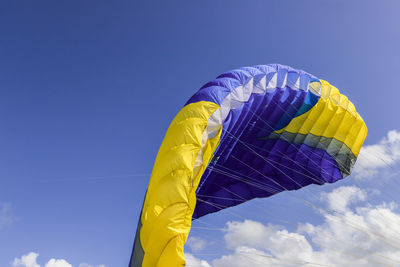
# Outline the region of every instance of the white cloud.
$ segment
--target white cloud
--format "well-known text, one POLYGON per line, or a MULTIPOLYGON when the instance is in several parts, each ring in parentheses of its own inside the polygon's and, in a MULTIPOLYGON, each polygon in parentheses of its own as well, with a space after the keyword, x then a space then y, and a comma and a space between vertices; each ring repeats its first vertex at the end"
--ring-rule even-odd
POLYGON ((362 267, 383 266, 400 266, 400 214, 395 213, 396 203, 383 203, 377 206, 362 205, 367 196, 366 192, 354 186, 338 188, 329 193, 322 194, 322 198, 329 210, 322 213, 323 223, 316 225, 310 223, 300 224, 296 230, 291 232, 281 226, 269 224, 265 225, 259 222, 249 220, 228 222, 226 226, 225 240, 227 248, 233 251, 230 253, 212 261, 214 267, 263 266, 276 266, 280 265, 297 266, 303 265, 328 266, 358 266, 362 267))
POLYGON ((189 267, 211 267, 211 266, 207 261, 203 260, 201 260, 197 258, 191 254, 189 253, 185 253, 185 257, 186 265, 184 266, 189 267))
MULTIPOLYGON (((40 267, 40 264, 37 263, 37 259, 39 255, 40 254, 33 252, 31 252, 25 255, 24 255, 20 258, 15 258, 12 264, 13 267, 40 267)), ((72 267, 74 266, 66 261, 67 260, 62 259, 58 259, 52 258, 43 266, 46 267, 72 267)), ((78 267, 107 267, 104 265, 100 265, 96 266, 85 263, 81 263, 78 267)))
POLYGON ((192 252, 196 253, 202 250, 206 247, 207 243, 207 241, 199 237, 194 236, 189 238, 186 244, 187 245, 189 246, 192 252))
POLYGON ((81 267, 106 267, 106 266, 102 264, 103 265, 97 265, 97 266, 86 263, 82 263, 78 266, 81 267))
POLYGON ((15 258, 12 264, 13 267, 40 267, 39 263, 38 265, 36 261, 36 260, 39 255, 39 254, 32 252, 22 256, 21 258, 15 258))
MULTIPOLYGON (((237 250, 235 254, 241 255, 242 261, 247 258, 237 252, 243 252, 243 249, 238 250, 237 248, 252 248, 268 252, 269 255, 279 255, 279 257, 287 258, 292 261, 301 260, 304 258, 309 258, 309 254, 313 251, 311 246, 303 235, 296 233, 291 233, 282 227, 274 225, 264 225, 258 222, 248 220, 241 222, 228 222, 225 236, 225 240, 228 248, 237 250)), ((260 258, 260 253, 257 253, 256 257, 260 258)), ((248 253, 250 258, 252 253, 248 253)))
POLYGON ((11 205, 8 203, 0 203, 0 229, 2 229, 4 227, 10 226, 16 219, 16 218, 11 212, 11 205))
POLYGON ((400 132, 395 130, 387 132, 387 136, 380 140, 378 144, 363 146, 358 157, 356 164, 352 173, 355 178, 361 178, 372 177, 376 175, 380 169, 386 168, 399 162, 400 160, 400 132))
POLYGON ((322 193, 321 196, 322 200, 326 201, 328 206, 330 210, 334 210, 338 212, 343 212, 348 211, 348 206, 351 204, 361 200, 365 200, 366 196, 366 192, 357 187, 353 186, 343 186, 333 190, 331 193, 322 193))
POLYGON ((308 262, 299 261, 291 259, 279 259, 269 254, 264 251, 244 246, 236 248, 234 253, 230 255, 223 256, 219 259, 213 261, 214 267, 225 267, 248 266, 255 266, 253 267, 262 266, 299 266, 304 265, 308 262))
POLYGON ((54 258, 50 259, 46 264, 45 267, 71 267, 73 266, 66 261, 67 260, 61 259, 55 259, 54 258))

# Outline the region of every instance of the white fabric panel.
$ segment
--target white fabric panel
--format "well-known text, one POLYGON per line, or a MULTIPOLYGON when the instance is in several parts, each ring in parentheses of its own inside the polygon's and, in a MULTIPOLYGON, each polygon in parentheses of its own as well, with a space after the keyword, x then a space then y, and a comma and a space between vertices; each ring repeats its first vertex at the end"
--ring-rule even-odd
POLYGON ((252 78, 244 85, 243 90, 243 97, 242 102, 246 102, 248 101, 250 97, 253 92, 253 86, 254 78, 252 78))
POLYGON ((312 82, 314 83, 309 83, 308 86, 308 90, 309 90, 313 93, 319 96, 321 96, 321 84, 318 82, 312 82))
POLYGON ((284 78, 282 84, 278 85, 279 88, 285 88, 287 84, 287 71, 284 75, 284 78))
POLYGON ((315 94, 320 95, 321 89, 321 85, 317 82, 310 86, 309 82, 309 78, 305 75, 292 74, 287 72, 280 75, 284 75, 282 84, 278 85, 278 73, 275 72, 267 85, 267 79, 266 75, 261 78, 258 83, 254 85, 254 78, 252 78, 244 85, 236 87, 222 102, 220 108, 214 112, 214 114, 209 118, 207 130, 207 138, 211 138, 215 137, 225 120, 231 110, 239 108, 243 103, 247 102, 252 94, 261 94, 265 92, 265 90, 273 90, 276 88, 280 88, 289 87, 296 90, 300 89, 306 91, 311 90, 315 94), (307 85, 308 86, 302 86, 302 84, 307 85))
POLYGON ((271 90, 272 89, 278 88, 277 87, 277 73, 275 73, 269 82, 266 88, 271 90))
POLYGON ((262 77, 259 82, 255 85, 254 84, 253 93, 257 94, 261 94, 265 92, 266 88, 266 75, 262 77))
POLYGON ((299 90, 300 88, 300 75, 299 77, 298 73, 293 72, 289 72, 287 76, 287 86, 295 90, 299 90))
POLYGON ((204 147, 208 140, 208 126, 203 133, 202 137, 202 141, 201 148, 196 158, 195 163, 193 169, 193 173, 192 177, 193 177, 191 182, 192 184, 192 188, 194 185, 194 178, 197 177, 198 173, 200 170, 203 164, 203 161, 204 147))

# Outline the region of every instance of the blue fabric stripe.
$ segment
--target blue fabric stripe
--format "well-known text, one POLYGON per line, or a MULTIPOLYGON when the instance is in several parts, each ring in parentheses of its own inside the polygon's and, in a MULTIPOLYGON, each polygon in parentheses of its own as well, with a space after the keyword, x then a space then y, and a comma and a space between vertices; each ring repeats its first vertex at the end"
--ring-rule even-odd
POLYGON ((259 81, 263 76, 267 75, 267 82, 271 79, 274 74, 278 72, 278 82, 282 83, 285 74, 288 73, 288 81, 294 83, 296 78, 300 76, 300 86, 305 89, 310 81, 319 81, 316 77, 301 70, 296 70, 287 66, 276 64, 271 64, 269 65, 260 65, 252 67, 246 67, 227 72, 220 75, 214 80, 204 85, 187 101, 185 105, 200 101, 209 101, 221 105, 222 102, 229 93, 237 87, 246 83, 249 79, 254 77, 255 81, 259 81))

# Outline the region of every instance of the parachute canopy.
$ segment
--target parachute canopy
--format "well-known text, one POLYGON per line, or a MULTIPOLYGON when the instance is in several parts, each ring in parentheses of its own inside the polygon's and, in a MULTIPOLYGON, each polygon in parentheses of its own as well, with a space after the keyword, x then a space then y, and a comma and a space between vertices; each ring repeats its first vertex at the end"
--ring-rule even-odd
POLYGON ((130 266, 184 266, 183 248, 189 233, 192 220, 244 202, 254 198, 267 197, 286 190, 295 190, 310 184, 333 183, 349 175, 367 134, 366 125, 351 102, 334 87, 327 82, 303 71, 275 64, 241 68, 225 73, 205 85, 193 95, 171 123, 157 156, 152 173, 137 230, 130 266))

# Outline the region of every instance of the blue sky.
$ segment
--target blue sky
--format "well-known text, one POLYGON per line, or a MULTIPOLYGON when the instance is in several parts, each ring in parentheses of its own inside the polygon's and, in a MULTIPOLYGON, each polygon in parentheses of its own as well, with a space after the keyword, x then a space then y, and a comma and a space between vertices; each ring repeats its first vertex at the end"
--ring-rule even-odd
MULTIPOLYGON (((395 114, 400 114, 398 79, 400 64, 399 1, 335 1, 322 0, 291 1, 241 0, 192 2, 188 1, 4 1, 0 2, 0 212, 0 266, 12 266, 14 259, 32 252, 38 253, 37 263, 43 266, 51 259, 64 259, 74 266, 85 263, 110 267, 127 266, 140 209, 154 160, 169 123, 191 95, 206 82, 223 72, 239 67, 259 64, 280 63, 305 70, 332 83, 351 99, 366 122, 369 129, 366 145, 378 144, 390 130, 400 130, 400 122, 395 114)), ((296 208, 293 198, 284 194, 269 202, 286 202, 288 211, 278 215, 293 222, 324 223, 324 218, 303 205, 296 208)), ((279 223, 268 217, 259 218, 245 212, 257 208, 250 203, 234 210, 255 221, 279 223)), ((221 227, 234 218, 227 212, 206 220, 221 227)), ((369 188, 383 186, 370 179, 356 184, 369 188)), ((385 194, 375 194, 372 202, 388 201, 385 194)), ((355 186, 351 180, 326 188, 327 192, 342 185, 355 186)), ((216 256, 203 256, 210 262, 216 256)), ((384 172, 384 166, 377 166, 377 170, 384 172)), ((228 248, 216 253, 228 253, 228 248)), ((200 237, 207 240, 207 232, 200 237)), ((220 240, 224 242, 222 231, 220 240)), ((388 140, 385 149, 391 144, 388 140)))

